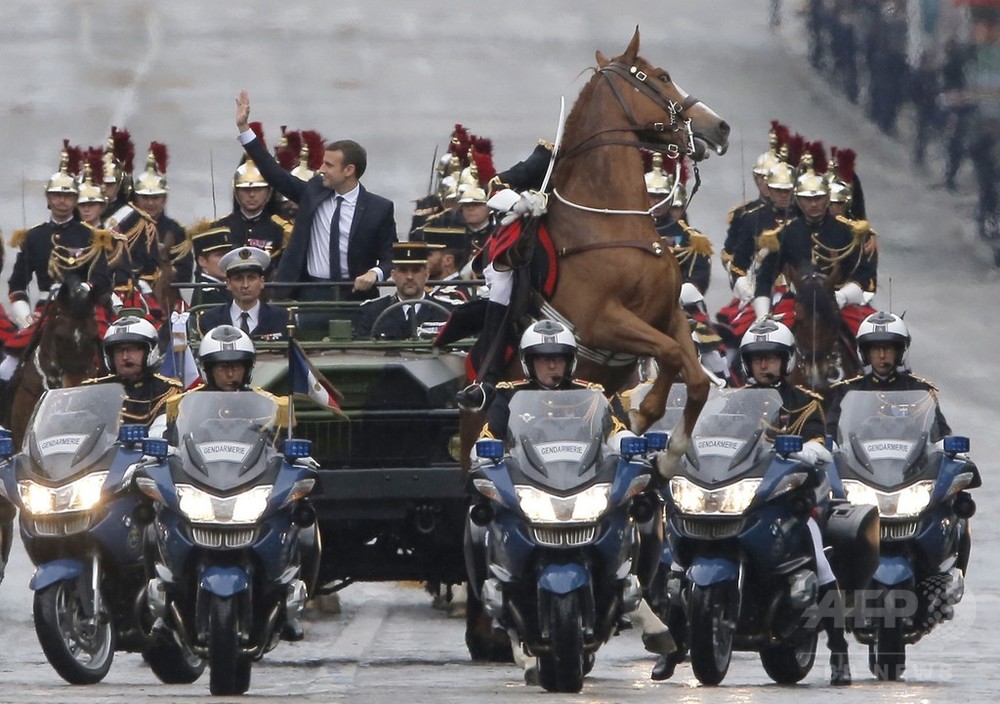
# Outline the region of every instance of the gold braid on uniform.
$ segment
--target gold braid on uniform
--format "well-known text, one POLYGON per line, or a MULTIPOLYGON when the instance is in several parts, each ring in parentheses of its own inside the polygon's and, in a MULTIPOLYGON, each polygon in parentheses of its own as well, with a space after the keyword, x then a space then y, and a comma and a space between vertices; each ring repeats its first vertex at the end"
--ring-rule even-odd
POLYGON ((287 246, 290 239, 293 228, 293 224, 292 222, 277 214, 271 216, 271 220, 282 228, 283 234, 281 250, 284 250, 287 246))
POLYGON ((54 233, 51 238, 52 244, 52 249, 48 264, 48 275, 56 280, 62 281, 67 270, 75 269, 84 265, 88 265, 88 277, 99 256, 104 253, 109 264, 114 264, 124 253, 126 244, 121 235, 110 230, 88 227, 92 230, 92 244, 84 248, 69 248, 59 244, 58 233, 54 233))
POLYGON ((11 239, 9 243, 11 247, 19 248, 25 240, 27 235, 30 230, 27 228, 15 230, 12 234, 11 239))
POLYGON ((782 227, 762 231, 757 240, 757 251, 766 249, 771 252, 777 252, 780 247, 780 241, 778 235, 782 227))

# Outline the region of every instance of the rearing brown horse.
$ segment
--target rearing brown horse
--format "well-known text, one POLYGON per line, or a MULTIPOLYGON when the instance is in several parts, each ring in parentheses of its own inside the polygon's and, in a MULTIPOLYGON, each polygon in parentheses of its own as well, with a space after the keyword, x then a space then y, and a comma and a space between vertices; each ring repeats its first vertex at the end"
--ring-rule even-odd
POLYGON ((598 51, 596 73, 583 89, 567 119, 561 151, 552 175, 552 195, 548 202, 547 225, 559 257, 559 286, 549 303, 557 313, 572 323, 581 345, 579 376, 602 383, 608 391, 618 390, 630 378, 635 364, 609 364, 609 357, 597 350, 606 350, 629 357, 653 357, 660 369, 653 387, 632 418, 633 431, 642 433, 663 414, 669 389, 679 374, 688 388, 682 426, 671 441, 671 454, 680 457, 707 396, 709 382, 701 367, 679 299, 681 276, 676 259, 660 242, 648 209, 641 146, 672 154, 685 153, 697 160, 705 157, 710 149, 721 155, 728 146, 729 125, 704 104, 678 88, 667 71, 640 58, 638 27, 625 53, 609 60, 598 51))

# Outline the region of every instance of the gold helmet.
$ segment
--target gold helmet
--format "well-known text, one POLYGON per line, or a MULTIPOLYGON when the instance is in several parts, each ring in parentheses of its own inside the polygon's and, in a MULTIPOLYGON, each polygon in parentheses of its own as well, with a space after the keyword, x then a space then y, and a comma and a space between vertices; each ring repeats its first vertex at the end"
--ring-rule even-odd
POLYGON ((50 177, 47 182, 45 192, 48 193, 64 193, 79 194, 79 190, 75 179, 69 171, 70 152, 69 141, 64 139, 64 146, 60 156, 60 163, 59 170, 50 177))
POLYGON ((799 166, 799 174, 795 180, 794 189, 794 195, 801 197, 817 197, 829 195, 829 188, 826 180, 823 174, 815 173, 813 156, 807 153, 802 156, 799 166))
POLYGON ((458 184, 459 193, 463 193, 470 188, 478 188, 480 185, 479 181, 478 166, 474 158, 473 149, 470 147, 467 154, 468 162, 468 166, 464 167, 460 172, 458 180, 458 184))
POLYGON ((467 187, 461 194, 458 201, 460 205, 463 204, 486 204, 488 199, 485 190, 477 185, 467 187))
POLYGON ((310 152, 309 145, 303 141, 299 154, 299 160, 297 165, 289 172, 294 176, 303 181, 309 181, 315 175, 315 171, 309 168, 310 152))
POLYGON ((104 158, 103 156, 102 181, 106 184, 124 184, 132 172, 134 157, 134 146, 129 131, 112 126, 110 135, 105 145, 104 158))
POLYGON ((269 187, 269 185, 252 159, 247 158, 236 170, 233 177, 233 184, 234 188, 254 188, 269 187))
POLYGON ((93 184, 93 170, 91 164, 88 162, 84 164, 83 174, 78 186, 79 194, 78 204, 98 203, 107 204, 107 199, 101 186, 93 184))
POLYGON ((788 150, 786 146, 782 146, 778 156, 779 162, 768 171, 766 178, 768 188, 783 190, 790 190, 794 188, 796 175, 795 170, 787 161, 788 155, 788 150))
POLYGON ((646 190, 648 194, 655 195, 666 195, 671 191, 670 178, 663 170, 663 155, 657 152, 652 154, 652 167, 650 171, 645 174, 646 190))
POLYGON ((829 168, 826 174, 830 195, 830 203, 842 203, 850 207, 853 197, 854 166, 856 154, 852 149, 840 149, 832 147, 829 168))
POLYGON ((769 171, 780 161, 778 154, 778 150, 780 146, 780 141, 778 130, 780 126, 776 121, 772 121, 772 128, 769 133, 768 138, 769 147, 767 151, 762 154, 758 157, 752 170, 752 173, 757 176, 767 176, 769 171))
POLYGON ((136 195, 154 196, 165 195, 169 189, 165 175, 167 156, 166 145, 153 141, 150 146, 147 157, 145 171, 135 180, 134 191, 136 195))

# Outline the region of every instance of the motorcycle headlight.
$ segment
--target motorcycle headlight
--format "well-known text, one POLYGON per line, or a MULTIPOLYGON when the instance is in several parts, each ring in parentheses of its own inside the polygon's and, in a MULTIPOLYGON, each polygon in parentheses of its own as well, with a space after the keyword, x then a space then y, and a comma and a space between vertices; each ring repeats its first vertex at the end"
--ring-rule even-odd
POLYGON ((90 510, 99 503, 108 471, 93 473, 69 483, 55 487, 44 486, 31 480, 22 480, 18 482, 18 490, 21 502, 27 512, 35 515, 54 514, 90 510))
POLYGON ((589 523, 596 522, 607 509, 610 489, 610 484, 596 484, 581 492, 565 497, 556 496, 527 485, 520 485, 515 488, 521 510, 531 523, 559 523, 574 522, 589 523))
POLYGON ((266 509, 273 487, 269 485, 256 487, 229 497, 220 497, 190 485, 180 484, 176 486, 180 511, 193 523, 247 524, 256 522, 266 509))
POLYGON ((684 477, 674 477, 670 482, 671 496, 682 513, 701 514, 742 514, 751 504, 761 482, 759 478, 741 480, 725 487, 713 490, 700 487, 684 477))
POLYGON ((929 505, 935 482, 929 480, 916 483, 896 492, 882 492, 855 480, 844 480, 843 484, 847 499, 852 504, 857 505, 872 504, 878 506, 880 516, 889 518, 915 516, 919 514, 929 505))

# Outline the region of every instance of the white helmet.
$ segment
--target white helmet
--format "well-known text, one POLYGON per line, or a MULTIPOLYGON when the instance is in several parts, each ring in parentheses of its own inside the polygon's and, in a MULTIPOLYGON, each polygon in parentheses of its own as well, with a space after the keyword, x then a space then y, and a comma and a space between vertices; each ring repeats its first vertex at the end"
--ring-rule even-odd
POLYGON ((571 331, 558 322, 550 320, 542 320, 533 324, 525 330, 521 338, 519 348, 519 355, 523 371, 527 378, 537 381, 535 377, 531 358, 538 355, 563 355, 567 357, 567 364, 566 375, 571 377, 574 372, 577 364, 577 344, 571 331))
POLYGON ((796 357, 794 336, 788 327, 782 323, 768 319, 757 322, 749 328, 742 338, 740 346, 740 356, 747 379, 752 383, 751 357, 757 354, 770 353, 775 353, 783 357, 782 372, 783 376, 789 376, 794 366, 796 357))
POLYGON ((888 312, 880 311, 866 317, 861 323, 856 337, 858 352, 865 366, 870 365, 869 352, 871 346, 878 343, 895 345, 898 351, 896 362, 897 367, 907 368, 906 359, 911 339, 908 329, 901 317, 888 312))
POLYGON ((109 371, 115 374, 112 349, 115 345, 125 343, 138 343, 146 346, 147 352, 144 362, 145 369, 150 369, 158 363, 160 357, 158 347, 158 335, 154 326, 146 319, 133 315, 126 315, 112 322, 105 334, 103 340, 103 351, 105 363, 109 371))
POLYGON ((201 368, 203 378, 208 385, 212 385, 211 371, 216 363, 233 361, 246 363, 246 368, 242 385, 248 387, 256 355, 254 346, 249 336, 238 328, 230 325, 220 325, 210 330, 200 343, 198 361, 201 368))

